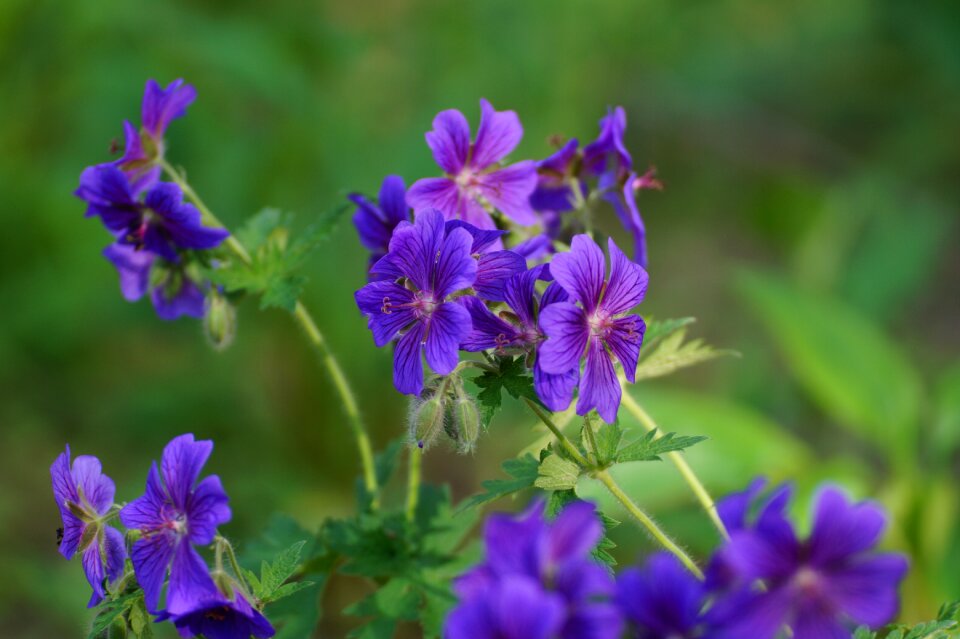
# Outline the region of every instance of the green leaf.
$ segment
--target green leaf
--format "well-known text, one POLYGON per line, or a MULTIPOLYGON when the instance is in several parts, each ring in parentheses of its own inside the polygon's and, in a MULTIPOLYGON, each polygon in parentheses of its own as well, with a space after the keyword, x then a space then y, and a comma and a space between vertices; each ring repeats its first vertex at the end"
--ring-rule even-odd
POLYGON ((517 400, 523 397, 539 402, 533 386, 533 379, 528 370, 522 357, 497 357, 498 373, 487 371, 471 380, 481 389, 477 396, 478 404, 482 423, 486 428, 502 404, 502 392, 505 391, 517 400))
POLYGON ((599 457, 598 462, 601 466, 605 466, 614 461, 623 436, 623 432, 618 423, 611 424, 601 423, 595 434, 595 439, 597 447, 597 453, 599 457))
POLYGON ((841 424, 885 448, 890 457, 903 463, 912 463, 921 399, 921 387, 917 373, 895 344, 886 338, 870 321, 836 301, 814 296, 795 289, 776 279, 749 273, 742 278, 743 294, 782 350, 793 375, 822 409, 841 424))
MULTIPOLYGON (((617 562, 609 552, 617 546, 609 537, 609 533, 614 527, 621 525, 619 521, 598 510, 604 527, 604 534, 597 546, 592 552, 594 558, 610 567, 616 566, 617 562)), ((553 519, 570 503, 580 500, 573 489, 561 490, 551 492, 546 505, 545 513, 548 518, 553 519)))
MULTIPOLYGON (((292 594, 303 588, 285 589, 281 595, 281 586, 298 570, 303 549, 307 542, 303 540, 295 543, 277 555, 272 563, 263 561, 261 565, 261 572, 258 584, 251 584, 255 588, 260 587, 253 593, 257 598, 265 603, 277 600, 287 595, 292 594)), ((306 584, 305 587, 313 584, 306 584)))
POLYGON ((145 602, 143 596, 135 599, 132 605, 128 608, 127 617, 130 628, 138 639, 151 639, 153 636, 153 627, 151 618, 145 607, 145 602))
POLYGON ((229 292, 243 291, 261 296, 260 309, 275 307, 293 311, 307 278, 297 273, 306 258, 331 231, 348 206, 343 205, 322 216, 291 242, 288 227, 292 217, 275 209, 267 209, 254 216, 237 234, 237 238, 247 247, 251 260, 249 264, 236 260, 216 269, 209 270, 207 274, 213 282, 222 285, 229 292))
POLYGON ((946 463, 960 447, 960 364, 956 364, 945 372, 940 378, 936 391, 936 408, 932 450, 942 463, 946 463))
POLYGON ((686 328, 679 328, 663 339, 659 345, 640 360, 636 373, 636 380, 655 378, 667 375, 679 370, 726 355, 736 355, 734 351, 714 349, 699 339, 685 342, 686 328))
POLYGON ((113 624, 118 619, 122 620, 124 615, 131 607, 135 605, 138 598, 142 603, 143 599, 143 594, 141 590, 136 591, 122 595, 116 598, 103 600, 95 609, 96 615, 93 621, 91 629, 87 639, 95 639, 108 630, 113 624))
POLYGON ((528 453, 522 457, 505 461, 500 467, 512 478, 505 480, 488 480, 481 482, 484 492, 476 495, 464 501, 458 510, 464 510, 505 496, 533 486, 538 477, 540 462, 532 455, 528 453))
POLYGON ((669 452, 682 451, 708 438, 701 436, 678 436, 674 433, 668 433, 658 437, 658 431, 652 431, 645 434, 639 439, 624 447, 617 453, 616 462, 647 461, 659 461, 662 455, 669 452))
POLYGON ((647 326, 644 336, 643 345, 648 348, 654 344, 659 340, 696 321, 695 317, 685 317, 676 319, 658 320, 651 318, 647 318, 647 326))
POLYGON ((535 486, 547 490, 569 490, 575 488, 581 469, 576 463, 567 460, 557 455, 548 455, 540 464, 538 476, 535 482, 535 486))
POLYGON ((399 621, 415 621, 420 605, 420 594, 404 579, 392 579, 375 592, 345 609, 343 613, 354 616, 371 617, 369 621, 348 633, 347 637, 351 639, 392 639, 399 621))

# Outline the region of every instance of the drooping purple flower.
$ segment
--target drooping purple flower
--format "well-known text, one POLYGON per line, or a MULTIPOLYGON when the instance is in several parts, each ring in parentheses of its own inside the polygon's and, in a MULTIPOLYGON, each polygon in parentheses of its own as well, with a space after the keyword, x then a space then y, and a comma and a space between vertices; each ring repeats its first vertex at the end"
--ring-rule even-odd
MULTIPOLYGON (((401 221, 409 221, 411 217, 405 200, 406 189, 402 176, 390 175, 383 180, 377 203, 372 202, 364 196, 357 193, 351 194, 347 197, 358 207, 352 219, 362 244, 371 252, 369 266, 371 267, 387 253, 394 229, 401 221)), ((379 277, 368 271, 368 275, 371 282, 379 277)))
POLYGON ((530 197, 531 206, 537 211, 549 211, 557 213, 571 210, 574 206, 575 197, 572 184, 575 179, 581 190, 580 194, 584 196, 587 192, 586 183, 576 174, 579 163, 577 139, 571 139, 552 155, 536 163, 538 179, 536 188, 530 197))
POLYGON ((115 267, 119 273, 121 293, 125 299, 132 302, 137 301, 149 293, 151 301, 159 317, 165 320, 173 320, 183 316, 202 318, 206 311, 205 301, 206 296, 199 283, 194 282, 180 265, 162 260, 148 250, 139 250, 127 244, 114 243, 104 249, 103 254, 115 267))
POLYGON ((643 300, 649 277, 644 269, 627 258, 611 238, 608 242, 610 257, 610 277, 605 281, 605 260, 601 248, 587 235, 578 235, 573 238, 571 251, 555 255, 550 266, 551 273, 570 296, 571 302, 555 302, 544 309, 540 317, 540 326, 548 338, 540 349, 541 366, 546 373, 562 374, 578 366, 586 352, 586 364, 581 375, 577 414, 585 415, 595 408, 603 420, 611 424, 616 418, 621 396, 621 389, 614 366, 614 358, 621 363, 627 380, 634 382, 639 352, 646 326, 640 315, 625 314, 643 300))
POLYGON ((413 184, 407 194, 407 202, 417 212, 423 209, 434 208, 442 212, 446 219, 460 219, 482 229, 494 229, 495 225, 485 205, 498 210, 519 224, 526 225, 536 224, 537 219, 529 203, 529 198, 537 183, 536 167, 533 161, 523 161, 498 169, 497 164, 517 147, 524 132, 514 111, 497 112, 486 99, 481 99, 481 120, 476 137, 471 144, 469 123, 459 110, 446 110, 434 117, 433 130, 425 135, 437 163, 446 172, 446 177, 422 179, 413 184))
POLYGON ((87 216, 99 216, 108 229, 118 235, 118 242, 149 251, 170 261, 177 261, 179 249, 207 250, 219 246, 230 233, 224 229, 203 227, 199 210, 190 203, 184 202, 181 189, 176 184, 160 182, 148 187, 142 201, 122 171, 109 163, 86 168, 83 172, 76 195, 88 203, 87 216))
POLYGON ((114 504, 115 484, 109 477, 103 474, 100 461, 94 456, 82 455, 73 460, 72 467, 70 449, 67 445, 65 452, 60 454, 52 464, 50 470, 54 497, 62 518, 62 536, 58 550, 68 561, 79 551, 84 572, 93 591, 87 607, 95 607, 105 596, 104 582, 111 583, 120 577, 123 571, 126 550, 123 535, 104 521, 114 504))
MULTIPOLYGON (((827 487, 820 493, 815 506, 812 531, 808 539, 800 541, 779 505, 767 506, 754 523, 732 532, 730 541, 723 550, 723 558, 742 584, 764 583, 765 589, 754 593, 747 601, 738 601, 737 624, 728 632, 749 632, 758 639, 772 638, 785 623, 790 626, 796 639, 847 639, 850 635, 850 627, 861 623, 875 629, 887 623, 895 616, 899 603, 897 590, 908 569, 908 562, 901 554, 873 552, 886 524, 886 518, 881 508, 870 502, 852 503, 837 487, 827 487)), ((716 607, 731 607, 721 597, 716 607)))
POLYGON ((196 90, 190 85, 184 84, 182 79, 175 80, 164 89, 152 78, 146 85, 142 106, 142 126, 139 130, 129 121, 124 122, 125 149, 122 157, 113 164, 124 171, 131 183, 140 188, 151 186, 158 178, 160 173, 159 161, 164 157, 164 136, 167 127, 172 120, 185 114, 187 107, 196 99, 196 90))
POLYGON ((526 260, 519 254, 511 250, 500 250, 502 237, 507 231, 491 230, 483 230, 460 220, 446 221, 445 230, 447 234, 454 228, 463 228, 471 235, 472 241, 470 252, 477 260, 477 273, 473 288, 480 298, 491 301, 503 301, 504 289, 507 280, 514 275, 526 270, 526 260))
MULTIPOLYGON (((275 629, 261 612, 252 606, 242 593, 234 589, 232 597, 216 590, 202 597, 197 597, 184 612, 170 618, 182 638, 202 636, 206 639, 248 639, 252 636, 258 639, 266 639, 275 635, 275 629)), ((165 613, 156 619, 161 622, 171 616, 165 613)))
POLYGON ((419 394, 423 387, 422 351, 435 374, 446 375, 453 371, 458 362, 458 345, 470 330, 470 315, 461 305, 447 301, 450 295, 470 287, 477 277, 477 262, 470 253, 473 239, 467 230, 455 227, 446 233, 443 214, 433 209, 419 212, 413 223, 403 222, 394 231, 387 255, 374 265, 372 271, 388 279, 369 283, 355 294, 356 303, 367 319, 377 347, 383 347, 399 336, 394 357, 394 384, 402 394, 419 394), (403 278, 408 286, 397 283, 403 278))
MULTIPOLYGON (((541 297, 536 293, 536 281, 549 277, 549 268, 543 264, 513 276, 506 283, 504 297, 511 312, 496 315, 479 299, 470 297, 462 298, 462 302, 471 314, 473 328, 461 345, 462 349, 471 352, 494 350, 499 356, 516 352, 527 355, 534 353, 545 338, 539 324, 538 316, 549 304, 570 299, 562 287, 555 282, 551 283, 541 297)), ((534 385, 540 399, 552 411, 564 410, 569 406, 579 375, 579 370, 576 366, 563 374, 551 374, 544 371, 537 356, 534 362, 534 385)))
POLYGON ((586 501, 569 504, 551 523, 544 519, 544 505, 541 500, 520 516, 494 515, 488 519, 484 534, 486 561, 455 580, 454 588, 461 602, 448 617, 446 628, 449 639, 483 636, 498 637, 495 631, 489 635, 469 635, 470 622, 481 623, 478 619, 497 620, 500 628, 531 623, 530 610, 500 608, 497 604, 519 579, 525 580, 529 595, 522 600, 539 599, 546 604, 538 610, 552 623, 530 629, 544 634, 530 635, 568 639, 617 639, 623 626, 618 609, 609 601, 615 587, 610 573, 589 555, 603 536, 603 528, 594 506, 586 501), (554 610, 558 601, 561 605, 558 622, 554 610))
POLYGON ((611 175, 619 181, 632 170, 632 158, 625 145, 626 117, 625 110, 621 107, 616 107, 600 120, 600 132, 596 140, 584 147, 583 154, 583 170, 588 174, 599 176, 605 174, 611 175))
POLYGON ((148 475, 145 494, 126 505, 120 512, 121 521, 128 529, 137 530, 141 535, 132 548, 131 557, 137 579, 144 592, 147 608, 153 613, 159 612, 161 589, 169 571, 165 611, 171 617, 193 612, 197 601, 207 600, 216 588, 204 562, 193 546, 210 544, 214 539, 218 526, 230 520, 231 514, 227 496, 218 477, 211 475, 198 482, 199 475, 213 448, 212 441, 195 441, 192 433, 175 437, 165 446, 159 469, 155 462, 148 475))
POLYGON ((707 621, 703 613, 707 595, 705 586, 671 554, 661 552, 650 557, 642 568, 632 568, 622 571, 617 578, 617 605, 633 627, 635 639, 694 639, 712 635, 703 633, 707 621))

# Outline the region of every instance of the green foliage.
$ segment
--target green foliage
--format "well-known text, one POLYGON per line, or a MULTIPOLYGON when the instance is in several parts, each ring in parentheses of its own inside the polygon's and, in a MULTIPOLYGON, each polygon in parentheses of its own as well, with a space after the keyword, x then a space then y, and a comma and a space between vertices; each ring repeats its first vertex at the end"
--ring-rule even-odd
POLYGON ((681 451, 707 439, 702 436, 678 436, 674 433, 668 433, 659 437, 657 431, 650 431, 637 440, 625 446, 616 453, 616 462, 647 461, 660 461, 661 455, 671 452, 681 451))
MULTIPOLYGON (((613 462, 617 459, 619 447, 623 438, 623 431, 618 423, 610 424, 602 423, 596 431, 594 439, 597 447, 596 453, 598 458, 597 461, 601 467, 606 466, 613 462)), ((588 427, 585 423, 584 429, 588 427)))
POLYGON ((643 341, 643 347, 649 349, 660 340, 672 334, 678 330, 694 323, 697 319, 693 317, 687 317, 675 319, 659 320, 651 318, 647 318, 647 325, 643 341))
POLYGON ((897 346, 886 338, 868 319, 835 301, 817 297, 795 289, 774 278, 752 274, 741 278, 743 294, 780 347, 792 372, 821 408, 842 425, 884 447, 890 458, 905 463, 912 459, 921 401, 919 377, 897 346))
POLYGON ((460 508, 471 508, 533 486, 538 478, 540 462, 532 455, 528 453, 522 457, 508 460, 502 463, 501 467, 512 479, 485 480, 481 483, 484 492, 473 496, 465 501, 460 508))
MULTIPOLYGON (((735 355, 734 351, 716 349, 706 344, 700 338, 685 343, 686 331, 682 324, 673 324, 670 334, 664 334, 662 339, 655 349, 649 350, 649 343, 644 355, 639 362, 636 373, 636 381, 665 376, 682 369, 689 367, 726 355, 735 355)), ((684 320, 679 320, 675 322, 684 322, 684 320)))
POLYGON ((262 562, 259 578, 251 571, 247 571, 245 576, 253 588, 253 594, 260 603, 267 604, 285 598, 314 585, 313 582, 305 581, 286 583, 296 573, 302 569, 301 560, 302 551, 307 542, 305 540, 295 543, 287 549, 278 554, 272 563, 262 562))
POLYGON ((293 216, 271 208, 265 209, 250 219, 237 234, 238 240, 246 247, 252 261, 248 264, 235 259, 223 267, 209 271, 208 275, 214 282, 223 285, 227 291, 233 293, 244 292, 261 296, 260 307, 264 309, 275 307, 293 312, 307 278, 298 272, 306 259, 322 240, 328 237, 341 217, 350 207, 341 205, 322 216, 291 242, 289 226, 293 216))
MULTIPOLYGON (((618 564, 610 552, 618 545, 610 539, 609 534, 612 529, 619 526, 621 522, 607 515, 598 509, 604 528, 604 534, 597 546, 592 552, 593 557, 611 568, 618 564)), ((548 518, 554 518, 569 504, 580 499, 572 488, 567 490, 558 490, 551 492, 546 505, 546 514, 548 518)))
POLYGON ((526 398, 539 402, 533 386, 533 379, 528 370, 522 357, 499 357, 496 359, 498 372, 487 371, 471 380, 481 389, 477 396, 481 420, 484 427, 489 426, 490 422, 502 404, 502 392, 506 391, 509 395, 517 399, 526 398))
POLYGON ((580 466, 574 462, 555 454, 550 454, 540 462, 537 479, 534 486, 547 490, 561 491, 574 489, 581 472, 580 466))
POLYGON ((146 609, 142 590, 138 589, 112 598, 105 599, 97 607, 95 616, 87 639, 100 639, 107 636, 115 629, 123 629, 123 633, 132 633, 136 639, 151 639, 153 635, 152 621, 146 609))

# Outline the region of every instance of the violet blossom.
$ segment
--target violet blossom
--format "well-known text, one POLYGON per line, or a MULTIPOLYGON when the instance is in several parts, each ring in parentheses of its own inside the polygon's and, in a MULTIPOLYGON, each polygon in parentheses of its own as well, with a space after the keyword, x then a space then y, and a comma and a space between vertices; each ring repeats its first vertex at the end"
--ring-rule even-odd
POLYGON ((411 216, 405 200, 406 189, 402 176, 390 175, 383 180, 377 201, 373 202, 361 194, 354 193, 347 196, 358 207, 352 219, 362 244, 370 251, 368 274, 371 281, 378 278, 369 269, 387 253, 394 229, 401 222, 410 220, 411 216))

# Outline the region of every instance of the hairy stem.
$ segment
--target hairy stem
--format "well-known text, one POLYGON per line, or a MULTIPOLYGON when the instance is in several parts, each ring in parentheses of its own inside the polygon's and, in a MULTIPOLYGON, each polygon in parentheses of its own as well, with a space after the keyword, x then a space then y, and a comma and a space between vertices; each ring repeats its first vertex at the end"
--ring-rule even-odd
POLYGON ((422 449, 416 445, 408 446, 409 453, 408 462, 409 463, 406 508, 406 517, 408 522, 413 522, 415 519, 421 481, 422 449))
POLYGON ((550 414, 542 409, 538 404, 528 398, 524 397, 523 399, 526 404, 551 431, 560 443, 575 461, 584 468, 590 468, 592 464, 582 454, 572 442, 567 438, 553 421, 550 414))
MULTIPOLYGON (((341 400, 360 455, 365 486, 370 496, 373 509, 379 508, 379 494, 373 456, 372 447, 360 414, 355 396, 337 359, 332 352, 310 313, 302 303, 298 301, 293 312, 294 319, 304 332, 316 351, 322 364, 326 369, 341 400)), ((166 160, 161 160, 162 168, 173 181, 181 188, 186 196, 199 210, 207 223, 219 227, 225 227, 222 223, 203 202, 180 172, 172 167, 166 160)), ((251 257, 246 248, 232 233, 225 240, 226 247, 245 263, 251 263, 251 257)))
POLYGON ((693 560, 659 527, 653 519, 637 506, 621 488, 607 470, 602 470, 593 474, 626 509, 647 531, 657 542, 674 555, 700 580, 704 579, 703 573, 693 560))
MULTIPOLYGON (((700 503, 713 524, 724 539, 729 539, 729 534, 717 511, 716 503, 706 489, 696 474, 679 452, 671 452, 666 455, 676 467, 700 503)), ((635 401, 631 395, 624 390, 622 394, 622 403, 626 408, 640 423, 649 432, 657 431, 662 434, 653 418, 635 401)))

